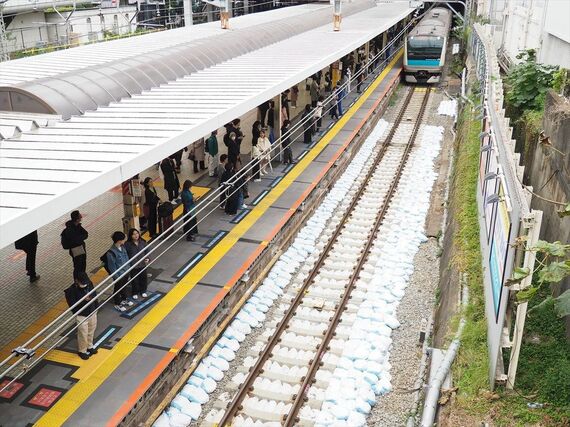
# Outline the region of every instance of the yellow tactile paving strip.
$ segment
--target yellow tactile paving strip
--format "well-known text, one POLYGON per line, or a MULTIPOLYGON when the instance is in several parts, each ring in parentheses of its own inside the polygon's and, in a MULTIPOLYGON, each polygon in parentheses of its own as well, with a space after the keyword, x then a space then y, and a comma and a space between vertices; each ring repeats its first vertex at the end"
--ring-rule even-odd
MULTIPOLYGON (((203 259, 126 334, 112 349, 108 358, 88 375, 77 382, 35 425, 49 427, 61 425, 74 413, 136 348, 194 287, 198 282, 233 246, 284 192, 291 184, 327 146, 360 108, 395 65, 403 53, 399 52, 386 68, 355 103, 337 122, 330 130, 261 201, 258 205, 215 246, 211 249, 203 259)), ((181 349, 170 349, 174 354, 181 349)))

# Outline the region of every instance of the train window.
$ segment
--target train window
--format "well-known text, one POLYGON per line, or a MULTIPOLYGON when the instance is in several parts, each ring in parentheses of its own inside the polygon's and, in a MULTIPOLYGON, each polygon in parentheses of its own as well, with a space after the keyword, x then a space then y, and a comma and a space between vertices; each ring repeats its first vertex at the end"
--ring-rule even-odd
POLYGON ((417 38, 408 38, 408 58, 413 59, 429 59, 440 58, 444 42, 443 37, 425 37, 417 38))

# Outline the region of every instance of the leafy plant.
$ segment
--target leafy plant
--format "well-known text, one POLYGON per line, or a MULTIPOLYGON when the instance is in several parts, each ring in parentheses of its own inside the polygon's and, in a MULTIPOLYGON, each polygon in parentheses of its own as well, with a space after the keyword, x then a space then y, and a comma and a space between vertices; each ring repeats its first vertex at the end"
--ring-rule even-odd
MULTIPOLYGON (((537 253, 537 265, 535 269, 532 273, 536 277, 537 281, 527 288, 518 292, 516 297, 520 301, 527 301, 536 295, 543 285, 548 284, 552 287, 563 280, 570 275, 570 257, 570 244, 563 244, 557 241, 553 243, 539 240, 534 247, 526 249, 537 253)), ((570 315, 570 290, 567 290, 554 299, 550 294, 544 300, 538 307, 554 302, 554 309, 559 317, 570 315)), ((512 285, 520 282, 531 274, 529 268, 515 268, 512 277, 507 280, 507 285, 512 285)))
POLYGON ((517 59, 522 59, 521 63, 516 65, 509 73, 506 78, 506 82, 507 86, 506 97, 507 102, 516 108, 523 110, 539 110, 543 108, 546 91, 553 86, 554 74, 558 67, 541 64, 536 62, 536 51, 531 49, 523 52, 517 55, 517 59))

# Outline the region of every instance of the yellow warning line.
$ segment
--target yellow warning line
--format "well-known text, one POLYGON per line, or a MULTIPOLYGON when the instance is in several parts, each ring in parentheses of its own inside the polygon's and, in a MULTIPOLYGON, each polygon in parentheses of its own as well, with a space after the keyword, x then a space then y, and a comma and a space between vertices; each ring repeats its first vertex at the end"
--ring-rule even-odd
POLYGON ((80 380, 45 414, 37 421, 36 426, 52 427, 62 425, 97 389, 113 372, 160 323, 210 270, 257 221, 267 210, 285 191, 326 147, 360 108, 390 71, 402 55, 401 50, 364 93, 330 130, 261 201, 258 205, 217 244, 213 247, 201 261, 175 286, 113 347, 108 358, 88 376, 80 380))

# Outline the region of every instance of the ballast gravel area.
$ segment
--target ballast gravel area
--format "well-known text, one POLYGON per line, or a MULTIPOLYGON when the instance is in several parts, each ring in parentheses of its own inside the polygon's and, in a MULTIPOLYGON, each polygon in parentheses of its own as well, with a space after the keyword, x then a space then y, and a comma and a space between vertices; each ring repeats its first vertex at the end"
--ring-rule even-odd
POLYGON ((271 306, 277 301, 291 283, 301 283, 308 274, 318 257, 316 247, 322 248, 338 222, 334 214, 348 208, 351 195, 355 194, 366 174, 370 156, 379 149, 377 142, 388 127, 387 122, 381 120, 361 147, 350 164, 309 220, 296 237, 293 243, 272 268, 267 277, 242 309, 204 360, 200 364, 183 389, 173 400, 170 406, 153 424, 157 427, 174 427, 192 425, 214 425, 221 415, 219 409, 224 407, 230 401, 236 385, 230 379, 250 362, 248 353, 259 334, 252 334, 253 329, 263 332, 263 324, 271 306), (238 362, 231 365, 236 367, 230 369, 229 362, 238 362))
MULTIPOLYGON (((337 366, 328 384, 322 406, 306 408, 302 418, 313 420, 308 425, 324 426, 403 425, 413 402, 413 385, 416 379, 422 347, 417 346, 419 330, 418 326, 433 306, 435 288, 438 279, 437 244, 423 237, 423 226, 429 206, 430 194, 436 174, 433 170, 433 163, 438 154, 442 133, 441 127, 423 126, 418 137, 418 142, 402 179, 403 185, 398 191, 388 215, 375 243, 374 263, 367 269, 370 275, 357 294, 352 312, 356 314, 355 341, 338 342, 333 347, 339 348, 343 345, 352 349, 354 343, 366 348, 366 337, 384 336, 382 354, 371 365, 377 373, 366 377, 378 382, 374 388, 376 397, 367 403, 368 409, 353 398, 357 391, 356 371, 367 371, 366 359, 359 359, 358 352, 350 351, 328 355, 327 364, 337 366), (380 318, 390 318, 391 327, 386 324, 374 326, 380 318)), ((366 163, 377 148, 376 143, 387 127, 387 123, 381 120, 347 169, 288 249, 272 269, 267 278, 244 307, 169 407, 153 425, 160 427, 198 425, 213 426, 237 389, 237 384, 254 361, 255 348, 267 327, 267 319, 278 318, 293 291, 305 278, 317 259, 318 253, 336 226, 334 213, 345 210, 367 170, 366 163)), ((280 426, 279 422, 262 422, 242 417, 236 424, 247 426, 280 426)), ((268 401, 259 400, 259 406, 267 405, 268 401)), ((380 348, 373 345, 374 352, 380 348)))
POLYGON ((396 312, 396 317, 400 320, 401 326, 392 333, 393 347, 390 359, 393 391, 378 398, 367 420, 368 426, 399 427, 405 425, 409 414, 414 404, 414 388, 422 356, 422 347, 419 343, 419 334, 423 319, 427 319, 432 311, 435 301, 435 290, 438 286, 439 276, 439 247, 436 240, 432 238, 422 244, 414 259, 414 270, 405 294, 396 312))

